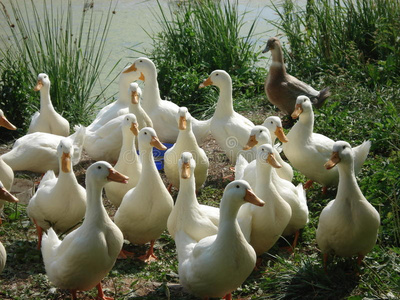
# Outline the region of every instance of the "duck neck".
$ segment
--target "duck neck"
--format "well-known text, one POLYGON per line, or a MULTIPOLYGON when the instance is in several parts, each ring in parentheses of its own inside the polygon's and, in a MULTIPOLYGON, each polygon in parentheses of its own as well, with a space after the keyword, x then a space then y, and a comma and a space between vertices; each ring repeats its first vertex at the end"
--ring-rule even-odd
POLYGON ((217 240, 222 240, 226 241, 233 242, 239 237, 244 238, 236 218, 240 207, 240 205, 234 205, 234 203, 228 199, 223 199, 226 197, 222 197, 220 205, 220 217, 218 231, 217 236, 217 240))
POLYGON ((191 122, 187 122, 187 126, 185 130, 179 130, 179 132, 176 143, 178 145, 184 145, 185 149, 192 148, 195 146, 198 146, 197 141, 194 134, 192 130, 192 126, 191 122))
POLYGON ((131 101, 130 102, 130 97, 129 86, 131 82, 129 74, 122 73, 120 76, 119 81, 119 97, 117 101, 127 106, 131 101))
POLYGON ((103 205, 102 200, 102 195, 103 185, 101 185, 97 182, 91 178, 87 178, 86 181, 87 203, 87 206, 84 221, 82 225, 89 224, 93 225, 93 223, 98 224, 104 223, 109 217, 103 205))
MULTIPOLYGON (((149 178, 157 178, 158 181, 161 181, 161 179, 158 172, 156 167, 155 164, 152 151, 152 147, 149 147, 141 146, 139 142, 139 147, 140 157, 142 164, 142 172, 139 180, 138 185, 140 185, 142 181, 147 185, 148 183, 149 178)), ((155 182, 151 183, 155 185, 155 182)))
POLYGON ((257 187, 260 187, 259 190, 265 190, 265 188, 272 180, 272 166, 267 163, 268 162, 257 160, 256 165, 256 193, 257 191, 257 187))
POLYGON ((40 90, 40 112, 41 114, 47 111, 54 111, 54 108, 51 101, 50 92, 50 86, 45 85, 44 84, 40 90))
POLYGON ((281 47, 277 47, 271 51, 272 62, 270 68, 269 72, 272 73, 273 77, 277 77, 282 76, 286 74, 286 69, 284 64, 284 60, 282 48, 281 47))
POLYGON ((298 123, 301 125, 302 129, 301 128, 301 133, 306 136, 311 136, 313 132, 314 122, 314 114, 312 110, 309 110, 311 111, 301 113, 299 117, 298 123))
POLYGON ((341 193, 354 194, 360 195, 362 197, 351 197, 349 198, 356 199, 361 199, 363 198, 362 193, 359 187, 355 176, 354 167, 354 161, 349 164, 341 163, 337 165, 339 174, 339 181, 337 194, 341 193))
POLYGON ((218 117, 221 117, 233 115, 234 111, 233 107, 232 90, 232 82, 230 81, 220 86, 218 86, 220 91, 219 96, 219 97, 214 115, 218 117))
POLYGON ((133 133, 129 130, 123 132, 122 146, 121 148, 119 156, 118 161, 128 160, 132 161, 132 160, 136 161, 138 160, 138 156, 136 152, 135 143, 135 137, 133 133))
POLYGON ((151 111, 154 107, 158 107, 161 101, 160 93, 157 78, 157 72, 155 68, 150 70, 146 70, 145 75, 144 73, 145 79, 145 86, 143 92, 143 101, 142 105, 143 109, 147 112, 151 111))
POLYGON ((186 210, 188 207, 192 207, 198 204, 196 196, 195 185, 195 180, 193 172, 192 171, 190 178, 185 179, 181 178, 180 179, 179 192, 177 198, 176 205, 183 205, 183 201, 184 202, 186 203, 184 205, 186 210))

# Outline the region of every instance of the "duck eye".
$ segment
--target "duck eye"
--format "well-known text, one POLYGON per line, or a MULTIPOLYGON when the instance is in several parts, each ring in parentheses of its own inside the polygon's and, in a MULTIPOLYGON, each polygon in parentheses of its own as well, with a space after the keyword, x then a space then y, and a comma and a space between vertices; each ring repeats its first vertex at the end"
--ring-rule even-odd
POLYGON ((141 59, 140 62, 143 62, 141 59))
POLYGON ((216 75, 217 76, 219 76, 218 72, 216 75))
POLYGON ((271 121, 271 124, 273 124, 273 121, 271 121))
POLYGON ((260 133, 262 133, 262 130, 260 130, 260 133))
POLYGON ((147 135, 147 132, 144 132, 145 135, 147 135))
POLYGON ((240 186, 238 185, 236 185, 236 188, 240 188, 240 186))
POLYGON ((347 147, 344 145, 343 148, 344 149, 347 147))
POLYGON ((99 169, 101 169, 101 166, 96 167, 99 169))

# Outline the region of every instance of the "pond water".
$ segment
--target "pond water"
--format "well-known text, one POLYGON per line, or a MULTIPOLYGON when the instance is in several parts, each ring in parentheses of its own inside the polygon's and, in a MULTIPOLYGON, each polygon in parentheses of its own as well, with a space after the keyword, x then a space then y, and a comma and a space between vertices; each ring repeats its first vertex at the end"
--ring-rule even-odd
MULTIPOLYGON (((128 49, 135 45, 136 50, 142 51, 151 47, 151 41, 146 32, 157 32, 160 28, 159 24, 155 21, 154 13, 159 13, 158 4, 156 0, 117 0, 116 7, 106 45, 105 52, 110 54, 103 72, 101 79, 101 85, 104 86, 110 79, 119 74, 121 69, 137 57, 142 55, 128 49), (113 72, 107 77, 111 69, 120 59, 120 62, 113 72)), ((268 20, 276 20, 277 17, 270 5, 270 1, 260 0, 238 0, 238 5, 239 12, 247 12, 245 16, 246 25, 243 28, 243 32, 247 32, 254 20, 258 18, 257 22, 257 26, 255 31, 257 35, 254 41, 258 43, 257 47, 261 51, 265 45, 266 40, 270 37, 277 34, 277 30, 270 25, 268 20)), ((75 19, 79 22, 84 3, 93 3, 93 8, 95 16, 99 18, 103 17, 109 8, 110 0, 91 0, 79 1, 73 0, 72 5, 75 19)), ((164 1, 160 0, 159 2, 165 12, 169 12, 169 8, 175 9, 180 2, 179 0, 172 0, 164 1)), ((56 9, 61 6, 65 7, 66 0, 52 0, 53 5, 56 9)), ((117 92, 118 88, 117 82, 109 88, 107 95, 111 95, 117 92)), ((43 6, 43 0, 34 0, 36 6, 41 13, 43 6)), ((7 24, 4 18, 0 17, 0 24, 1 28, 6 28, 7 24)), ((7 37, 7 30, 1 30, 0 36, 7 37)), ((267 66, 270 54, 266 54, 265 65, 267 66)), ((299 0, 300 5, 307 0, 299 0)), ((283 1, 274 1, 275 5, 283 1)), ((10 12, 9 6, 5 3, 10 12)), ((47 1, 48 6, 51 1, 47 1)))

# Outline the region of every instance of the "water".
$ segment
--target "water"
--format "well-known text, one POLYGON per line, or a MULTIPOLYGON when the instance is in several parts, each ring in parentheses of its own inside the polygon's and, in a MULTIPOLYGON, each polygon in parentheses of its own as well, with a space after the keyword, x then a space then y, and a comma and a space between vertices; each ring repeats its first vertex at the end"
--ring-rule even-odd
MULTIPOLYGON (((106 45, 105 53, 110 53, 102 75, 100 79, 99 89, 107 84, 111 79, 118 75, 123 68, 141 54, 128 49, 136 45, 135 50, 142 51, 151 48, 151 40, 146 32, 154 33, 158 32, 160 28, 155 19, 154 14, 159 12, 158 4, 156 0, 119 0, 116 7, 106 45), (120 59, 118 66, 107 76, 112 68, 120 59)), ((245 19, 246 23, 243 29, 244 33, 248 31, 253 21, 257 18, 257 26, 255 31, 256 35, 253 42, 257 43, 257 48, 261 52, 268 38, 277 34, 277 30, 269 24, 268 20, 276 20, 277 17, 273 10, 268 5, 270 1, 260 0, 239 0, 238 5, 239 12, 246 12, 245 19)), ((79 24, 84 2, 93 2, 94 15, 98 18, 104 17, 109 8, 110 0, 87 0, 83 1, 72 1, 75 21, 79 24)), ((179 4, 180 0, 174 0, 164 1, 160 0, 160 4, 164 11, 169 13, 169 8, 174 9, 179 4)), ((2 38, 7 37, 7 23, 1 15, 0 20, 1 29, 0 34, 2 38)), ((115 81, 108 90, 107 95, 112 95, 118 91, 118 85, 115 81)), ((62 4, 65 8, 66 0, 53 0, 53 5, 57 10, 62 4)), ((34 0, 35 4, 40 13, 43 9, 43 0, 34 0)), ((265 65, 268 65, 269 54, 266 54, 265 65)), ((8 3, 5 3, 10 14, 11 10, 8 3)), ((275 5, 282 1, 275 1, 275 5)), ((299 3, 305 3, 305 0, 303 0, 299 3)), ((47 1, 48 6, 51 1, 47 1)))

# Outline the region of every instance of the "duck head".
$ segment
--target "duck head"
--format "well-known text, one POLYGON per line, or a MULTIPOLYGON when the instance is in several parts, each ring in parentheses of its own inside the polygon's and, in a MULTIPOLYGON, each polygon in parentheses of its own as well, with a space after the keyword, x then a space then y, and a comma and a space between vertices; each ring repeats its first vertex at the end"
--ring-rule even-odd
POLYGON ((61 140, 57 148, 57 154, 61 162, 61 168, 60 168, 62 172, 67 173, 71 172, 72 165, 71 160, 73 156, 73 145, 70 139, 66 138, 61 140))
POLYGON ((222 70, 214 70, 204 82, 199 85, 199 88, 203 88, 207 86, 212 85, 219 87, 220 87, 228 82, 231 84, 231 78, 229 74, 226 71, 222 70))
POLYGON ((264 53, 265 53, 269 51, 272 51, 278 48, 279 47, 280 49, 281 45, 279 39, 276 37, 271 37, 267 42, 265 49, 261 52, 264 53))
POLYGON ((295 109, 291 115, 291 116, 293 119, 297 119, 299 116, 301 114, 306 111, 308 111, 306 112, 312 111, 312 104, 310 100, 307 96, 298 96, 296 100, 296 102, 295 109))
POLYGON ((136 136, 139 134, 138 125, 136 116, 133 113, 129 113, 125 115, 123 120, 122 121, 122 130, 125 131, 130 131, 136 136))
POLYGON ((354 156, 352 148, 350 144, 344 141, 338 141, 334 143, 331 156, 328 162, 326 162, 324 166, 327 170, 331 169, 339 163, 343 161, 350 162, 354 159, 353 154, 354 156))
POLYGON ((38 91, 42 89, 43 86, 50 88, 50 82, 49 77, 48 75, 44 73, 40 73, 38 76, 37 83, 33 89, 35 90, 33 91, 38 91))
POLYGON ((130 178, 122 174, 117 171, 107 162, 103 161, 99 161, 99 162, 94 163, 87 169, 86 173, 86 177, 92 179, 98 183, 103 186, 108 182, 112 181, 122 183, 127 183, 129 179, 130 178))
MULTIPOLYGON (((271 136, 272 136, 272 133, 283 143, 289 142, 283 130, 281 119, 277 116, 271 116, 267 118, 266 118, 262 126, 266 127, 269 131, 271 136)), ((274 139, 275 141, 275 136, 274 139)))
POLYGON ((251 149, 258 144, 263 144, 267 143, 271 144, 271 137, 269 132, 267 128, 263 126, 259 125, 257 125, 252 128, 249 139, 247 143, 243 148, 243 150, 247 150, 251 149))
POLYGON ((189 124, 190 125, 191 123, 191 116, 186 107, 180 107, 178 110, 177 118, 179 131, 180 130, 186 130, 189 124))
POLYGON ((139 146, 141 145, 145 145, 147 144, 158 149, 159 150, 165 150, 168 148, 160 142, 154 129, 150 127, 145 127, 140 130, 138 137, 139 142, 139 146))
POLYGON ((196 166, 196 162, 193 158, 192 153, 188 152, 182 152, 181 157, 178 162, 178 166, 180 174, 181 179, 188 179, 193 176, 194 170, 196 166))
POLYGON ((280 168, 282 167, 276 159, 273 150, 273 146, 269 144, 262 144, 257 150, 257 163, 267 163, 271 165, 272 167, 276 168, 280 168))
POLYGON ((134 104, 138 104, 139 102, 139 100, 142 94, 142 91, 138 84, 136 82, 132 82, 129 87, 129 91, 131 99, 131 103, 134 104))
POLYGON ((156 73, 156 68, 153 62, 149 59, 144 57, 139 57, 141 58, 136 59, 133 64, 123 71, 123 73, 136 72, 141 75, 138 78, 139 80, 144 81, 146 80, 145 74, 148 72, 152 72, 156 73))
POLYGON ((224 192, 223 198, 228 198, 237 203, 239 206, 247 202, 251 203, 257 206, 264 206, 265 202, 258 198, 253 191, 250 186, 246 181, 242 180, 235 180, 228 184, 225 189, 224 192))

